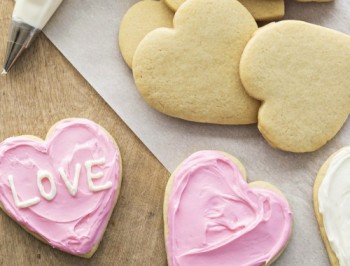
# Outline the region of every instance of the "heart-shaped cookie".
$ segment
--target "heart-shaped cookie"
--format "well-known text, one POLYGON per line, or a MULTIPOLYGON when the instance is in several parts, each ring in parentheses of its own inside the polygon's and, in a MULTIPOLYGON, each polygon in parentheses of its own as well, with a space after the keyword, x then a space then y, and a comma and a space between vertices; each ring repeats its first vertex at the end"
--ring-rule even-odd
POLYGON ((135 51, 140 42, 148 33, 157 28, 164 27, 173 27, 173 18, 174 14, 162 1, 146 0, 137 3, 130 8, 124 16, 121 22, 119 32, 119 45, 121 53, 125 61, 130 68, 132 68, 132 62, 135 51))
POLYGON ((170 178, 166 189, 164 207, 165 239, 169 265, 173 266, 200 265, 240 266, 245 265, 269 265, 283 252, 291 235, 292 229, 292 215, 287 201, 279 190, 270 184, 260 181, 247 184, 245 177, 245 170, 241 163, 230 155, 216 151, 200 151, 190 156, 178 167, 170 178))
POLYGON ((240 66, 240 73, 241 79, 248 94, 264 102, 259 109, 258 124, 259 129, 267 141, 273 146, 283 150, 294 152, 310 152, 318 149, 335 136, 345 122, 350 112, 350 80, 348 76, 350 72, 350 36, 341 33, 330 29, 300 21, 284 21, 276 23, 272 23, 258 30, 247 45, 242 56, 240 66))
POLYGON ((2 209, 25 229, 41 240, 56 248, 74 255, 85 257, 91 257, 97 248, 105 230, 118 196, 121 182, 121 159, 118 147, 111 136, 100 126, 86 119, 67 119, 59 122, 51 128, 45 141, 33 136, 24 136, 8 138, 0 144, 0 200, 2 209))
POLYGON ((144 38, 136 49, 133 61, 133 71, 135 82, 141 94, 150 105, 157 110, 168 115, 196 122, 224 124, 248 124, 257 122, 257 113, 260 103, 247 95, 241 83, 239 76, 239 61, 245 45, 257 28, 256 23, 250 13, 237 0, 188 0, 176 13, 174 19, 174 29, 161 28, 153 31, 144 38))
POLYGON ((349 196, 350 190, 350 145, 333 154, 325 163, 321 168, 315 180, 313 197, 316 216, 320 227, 321 235, 326 247, 330 261, 332 266, 349 265, 350 259, 350 229, 349 225, 350 209, 350 200, 349 196))
MULTIPOLYGON (((239 0, 239 2, 243 4, 253 16, 257 21, 267 21, 272 20, 279 19, 283 17, 285 12, 284 7, 284 0, 239 0)), ((176 11, 186 0, 163 0, 172 10, 176 11)))

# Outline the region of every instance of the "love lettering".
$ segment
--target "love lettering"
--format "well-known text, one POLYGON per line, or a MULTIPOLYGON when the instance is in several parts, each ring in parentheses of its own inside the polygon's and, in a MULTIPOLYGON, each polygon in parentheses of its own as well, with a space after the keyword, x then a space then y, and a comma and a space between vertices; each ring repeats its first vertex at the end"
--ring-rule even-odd
MULTIPOLYGON (((37 173, 37 186, 42 197, 49 201, 53 200, 57 193, 53 175, 49 171, 43 170, 39 170, 37 173), (43 184, 44 179, 48 180, 50 184, 50 192, 45 191, 43 184)), ((110 181, 102 185, 95 185, 92 180, 101 178, 104 174, 103 172, 99 172, 93 173, 92 170, 93 166, 101 165, 105 164, 105 158, 102 158, 98 160, 89 160, 85 162, 85 166, 87 175, 87 180, 89 191, 96 192, 108 189, 112 187, 112 182, 110 181)), ((73 180, 72 184, 68 179, 67 175, 62 167, 58 169, 59 174, 71 196, 75 197, 77 192, 81 169, 81 164, 77 163, 75 167, 75 171, 73 180)), ((8 179, 12 192, 13 197, 15 204, 18 208, 27 208, 37 204, 41 201, 40 197, 35 197, 22 201, 18 197, 17 191, 15 185, 13 176, 9 174, 8 179)))

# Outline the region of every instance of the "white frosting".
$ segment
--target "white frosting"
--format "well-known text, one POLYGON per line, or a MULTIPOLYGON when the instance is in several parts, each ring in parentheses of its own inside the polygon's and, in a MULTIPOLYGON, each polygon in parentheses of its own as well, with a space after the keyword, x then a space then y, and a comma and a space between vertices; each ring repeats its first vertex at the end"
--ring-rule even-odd
POLYGON ((9 175, 8 178, 13 197, 16 207, 21 208, 27 208, 31 206, 35 205, 40 202, 40 198, 38 197, 34 197, 34 198, 23 201, 20 201, 20 199, 18 197, 17 191, 14 183, 14 179, 12 175, 9 175))
POLYGON ((102 172, 92 173, 92 167, 100 165, 105 164, 105 158, 102 158, 98 160, 90 160, 85 162, 85 165, 87 173, 88 186, 91 191, 99 191, 108 189, 112 187, 112 182, 110 181, 102 185, 94 185, 93 181, 91 180, 100 178, 105 174, 102 172))
MULTIPOLYGON (((38 170, 37 175, 37 186, 42 197, 50 201, 54 199, 57 192, 56 185, 53 174, 51 172, 44 170, 38 170), (50 191, 46 191, 43 184, 43 179, 47 179, 50 184, 50 191)), ((105 158, 102 158, 98 160, 89 160, 85 162, 86 172, 87 181, 89 190, 93 192, 97 192, 111 188, 113 184, 112 184, 111 180, 104 184, 98 185, 93 184, 93 179, 98 179, 104 176, 104 172, 97 172, 93 173, 91 169, 95 166, 100 166, 105 164, 105 158)), ((58 170, 61 177, 64 182, 66 187, 69 192, 73 197, 77 194, 79 182, 81 171, 81 164, 77 163, 75 167, 75 171, 74 176, 73 183, 70 182, 68 177, 63 168, 61 166, 58 170)), ((9 183, 12 193, 15 204, 18 208, 27 208, 37 204, 41 201, 39 197, 34 197, 30 199, 22 201, 18 197, 17 191, 15 185, 13 176, 9 174, 8 179, 9 183)))
POLYGON ((48 21, 62 2, 62 0, 17 0, 15 6, 13 14, 13 19, 16 21, 23 22, 41 30, 46 25, 48 21))
POLYGON ((48 171, 44 170, 39 170, 37 173, 37 185, 41 196, 50 201, 51 200, 56 196, 56 186, 53 175, 48 171), (49 192, 45 191, 45 189, 42 182, 44 180, 42 179, 47 179, 50 183, 50 190, 49 192))
POLYGON ((81 164, 77 163, 75 167, 75 172, 74 177, 73 184, 70 183, 66 174, 63 168, 61 166, 58 170, 69 192, 72 196, 75 196, 77 192, 79 180, 81 169, 81 164))
POLYGON ((350 146, 341 150, 331 161, 326 174, 319 189, 318 195, 319 211, 323 216, 323 220, 326 233, 331 246, 338 259, 341 266, 350 266, 350 146))

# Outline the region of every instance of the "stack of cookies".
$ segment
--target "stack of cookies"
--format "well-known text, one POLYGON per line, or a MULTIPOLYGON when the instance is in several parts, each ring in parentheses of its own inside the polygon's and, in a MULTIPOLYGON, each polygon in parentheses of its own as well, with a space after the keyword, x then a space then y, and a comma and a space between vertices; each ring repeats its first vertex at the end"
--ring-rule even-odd
POLYGON ((132 69, 136 85, 140 93, 150 106, 167 115, 194 122, 233 125, 258 123, 258 127, 263 136, 273 147, 292 152, 308 152, 317 150, 335 136, 345 122, 350 112, 350 81, 347 76, 350 71, 350 36, 329 29, 299 21, 285 21, 269 24, 259 29, 255 20, 281 18, 284 13, 284 2, 277 0, 254 1, 218 0, 165 0, 165 2, 157 1, 142 1, 133 6, 124 17, 120 29, 120 47, 125 60, 132 69), (173 10, 177 10, 173 18, 173 10))

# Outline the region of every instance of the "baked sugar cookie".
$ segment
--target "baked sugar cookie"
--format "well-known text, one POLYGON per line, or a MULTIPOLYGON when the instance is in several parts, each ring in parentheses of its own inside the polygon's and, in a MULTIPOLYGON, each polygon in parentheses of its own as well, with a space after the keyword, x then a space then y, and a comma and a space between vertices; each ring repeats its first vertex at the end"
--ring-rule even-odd
POLYGON ((280 19, 285 15, 285 9, 284 0, 239 0, 248 10, 253 16, 257 21, 270 21, 280 19))
POLYGON ((133 72, 136 85, 144 99, 156 110, 171 116, 197 122, 223 124, 248 124, 257 122, 257 113, 260 103, 247 95, 241 83, 239 76, 239 61, 245 45, 257 29, 256 23, 248 11, 238 2, 234 0, 189 0, 177 12, 174 18, 174 29, 159 28, 151 32, 142 40, 135 53, 133 63, 133 72))
POLYGON ((258 123, 259 129, 267 141, 273 146, 283 150, 294 152, 310 152, 320 148, 336 135, 346 120, 350 112, 350 80, 348 76, 350 72, 350 37, 346 35, 327 28, 299 21, 284 21, 276 23, 272 23, 258 30, 247 45, 241 58, 240 71, 241 79, 249 95, 264 102, 259 110, 258 123))
POLYGON ((33 136, 23 136, 9 138, 0 143, 0 207, 27 231, 39 239, 53 247, 74 255, 88 258, 94 254, 102 238, 118 196, 122 179, 121 174, 121 159, 119 150, 113 138, 100 126, 86 119, 67 119, 59 122, 51 128, 45 141, 33 136))
MULTIPOLYGON (((239 0, 248 10, 253 16, 257 21, 267 21, 272 20, 279 19, 283 17, 285 12, 284 0, 239 0)), ((163 0, 172 10, 176 11, 186 0, 163 0)))
POLYGON ((313 199, 314 197, 314 206, 317 219, 320 227, 321 235, 326 247, 330 261, 332 266, 348 265, 350 261, 350 231, 349 224, 350 210, 349 206, 350 202, 348 197, 350 190, 350 145, 333 154, 325 163, 320 170, 315 181, 313 199))
POLYGON ((179 9, 178 8, 187 0, 162 0, 167 6, 175 12, 179 9))
POLYGON ((136 49, 140 42, 148 33, 157 28, 164 27, 173 27, 173 18, 174 14, 163 2, 159 1, 147 0, 149 1, 141 1, 132 6, 127 12, 124 16, 121 22, 119 32, 119 45, 121 53, 125 61, 130 68, 132 67, 132 60, 136 49))
POLYGON ((200 151, 187 158, 175 171, 169 179, 165 194, 164 211, 165 237, 169 266, 188 265, 199 265, 203 266, 210 265, 231 266, 254 265, 269 265, 279 257, 286 247, 292 232, 292 214, 287 201, 279 190, 270 184, 260 181, 247 184, 245 169, 238 160, 227 154, 215 151, 200 151))

